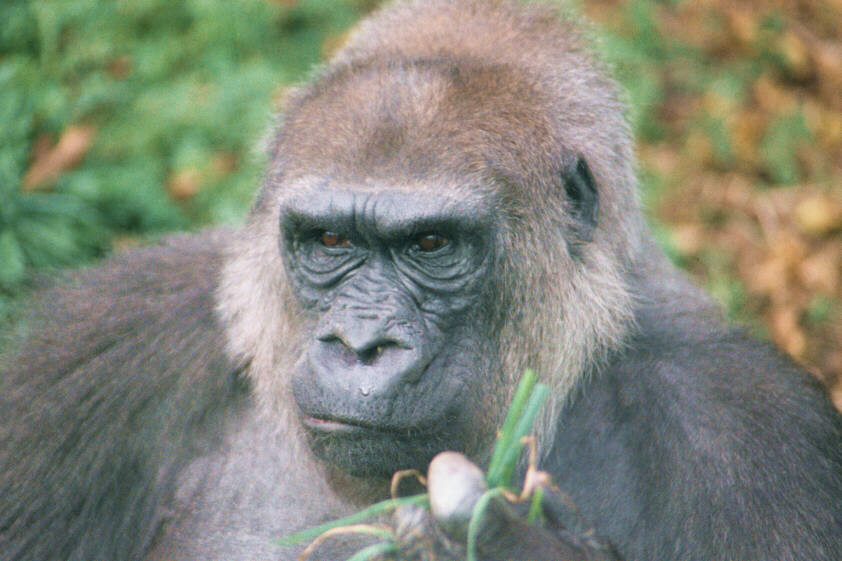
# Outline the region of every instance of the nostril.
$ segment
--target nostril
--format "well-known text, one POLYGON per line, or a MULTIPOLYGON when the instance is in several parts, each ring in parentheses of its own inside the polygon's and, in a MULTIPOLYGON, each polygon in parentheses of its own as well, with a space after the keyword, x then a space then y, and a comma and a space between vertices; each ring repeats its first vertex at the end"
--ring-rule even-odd
POLYGON ((388 353, 391 349, 401 347, 396 341, 384 340, 369 344, 353 344, 341 336, 333 335, 326 335, 318 338, 334 357, 346 365, 351 366, 358 363, 365 365, 371 365, 377 362, 384 354, 388 353))
POLYGON ((359 361, 366 365, 370 365, 377 361, 389 348, 397 346, 392 342, 382 342, 364 349, 358 352, 357 354, 359 361))
POLYGON ((351 366, 358 362, 358 354, 350 348, 348 344, 339 337, 331 335, 331 336, 318 337, 326 351, 337 360, 347 366, 351 366))

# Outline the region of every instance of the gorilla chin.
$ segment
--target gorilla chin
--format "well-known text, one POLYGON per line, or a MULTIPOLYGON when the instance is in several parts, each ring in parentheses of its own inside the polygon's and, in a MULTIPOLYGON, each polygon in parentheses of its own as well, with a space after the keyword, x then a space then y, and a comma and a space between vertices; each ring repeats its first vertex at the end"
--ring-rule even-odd
POLYGON ((379 350, 350 352, 349 346, 366 347, 343 342, 352 338, 345 333, 354 333, 351 329, 340 330, 344 338, 314 339, 308 358, 299 364, 292 377, 292 391, 300 422, 305 430, 308 443, 316 455, 330 464, 354 475, 386 477, 401 469, 424 470, 435 454, 444 450, 466 450, 469 446, 466 436, 472 434, 468 403, 472 401, 471 392, 461 381, 468 377, 469 371, 451 357, 439 355, 430 357, 414 352, 413 345, 388 343, 385 336, 371 336, 379 350))
POLYGON ((448 449, 465 450, 468 446, 465 435, 469 433, 469 419, 464 418, 465 392, 457 386, 439 383, 442 373, 439 368, 432 368, 416 383, 391 384, 383 379, 390 376, 385 372, 332 371, 332 383, 327 383, 319 371, 305 366, 293 377, 293 395, 309 446, 320 459, 355 476, 388 478, 396 471, 404 469, 424 470, 436 453, 448 449))

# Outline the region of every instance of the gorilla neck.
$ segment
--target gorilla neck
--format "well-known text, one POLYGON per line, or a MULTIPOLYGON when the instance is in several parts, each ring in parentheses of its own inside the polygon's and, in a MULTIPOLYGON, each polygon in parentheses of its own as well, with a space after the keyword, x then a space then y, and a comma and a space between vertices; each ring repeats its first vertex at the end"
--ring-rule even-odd
POLYGON ((364 506, 388 498, 390 494, 390 481, 386 478, 363 478, 352 475, 334 466, 324 465, 324 474, 326 483, 340 498, 349 503, 364 506))

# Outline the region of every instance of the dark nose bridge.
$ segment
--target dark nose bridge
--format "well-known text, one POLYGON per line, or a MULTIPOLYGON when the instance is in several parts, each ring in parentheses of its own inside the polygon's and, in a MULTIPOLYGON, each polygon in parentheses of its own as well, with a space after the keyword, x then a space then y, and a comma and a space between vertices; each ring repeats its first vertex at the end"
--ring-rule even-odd
POLYGON ((402 326, 406 327, 412 314, 411 302, 400 291, 385 287, 380 283, 366 282, 366 278, 358 282, 353 282, 344 287, 332 303, 330 309, 323 318, 317 337, 322 340, 338 339, 345 346, 358 355, 363 355, 378 347, 389 345, 396 345, 403 348, 412 347, 402 326), (378 285, 384 289, 375 290, 378 285))
POLYGON ((398 342, 388 334, 388 325, 393 322, 391 314, 385 313, 364 312, 358 313, 350 311, 334 319, 331 323, 329 337, 335 337, 346 347, 358 355, 363 355, 376 348, 389 344, 397 344, 398 342))
POLYGON ((419 381, 435 351, 435 344, 431 340, 424 320, 410 295, 381 272, 373 270, 363 271, 340 287, 323 315, 316 333, 317 342, 309 350, 309 359, 315 382, 329 391, 342 393, 345 399, 369 400, 390 395, 404 386, 419 381))

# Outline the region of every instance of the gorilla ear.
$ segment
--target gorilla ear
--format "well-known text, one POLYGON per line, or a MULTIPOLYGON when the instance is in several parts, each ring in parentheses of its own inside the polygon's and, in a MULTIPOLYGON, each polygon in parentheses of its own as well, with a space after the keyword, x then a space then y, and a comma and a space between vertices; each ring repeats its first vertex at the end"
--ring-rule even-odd
POLYGON ((568 201, 569 214, 574 220, 574 226, 573 237, 570 241, 573 247, 592 241, 593 232, 598 222, 599 206, 599 199, 594 178, 584 158, 579 155, 573 163, 565 168, 562 173, 563 184, 568 201))

